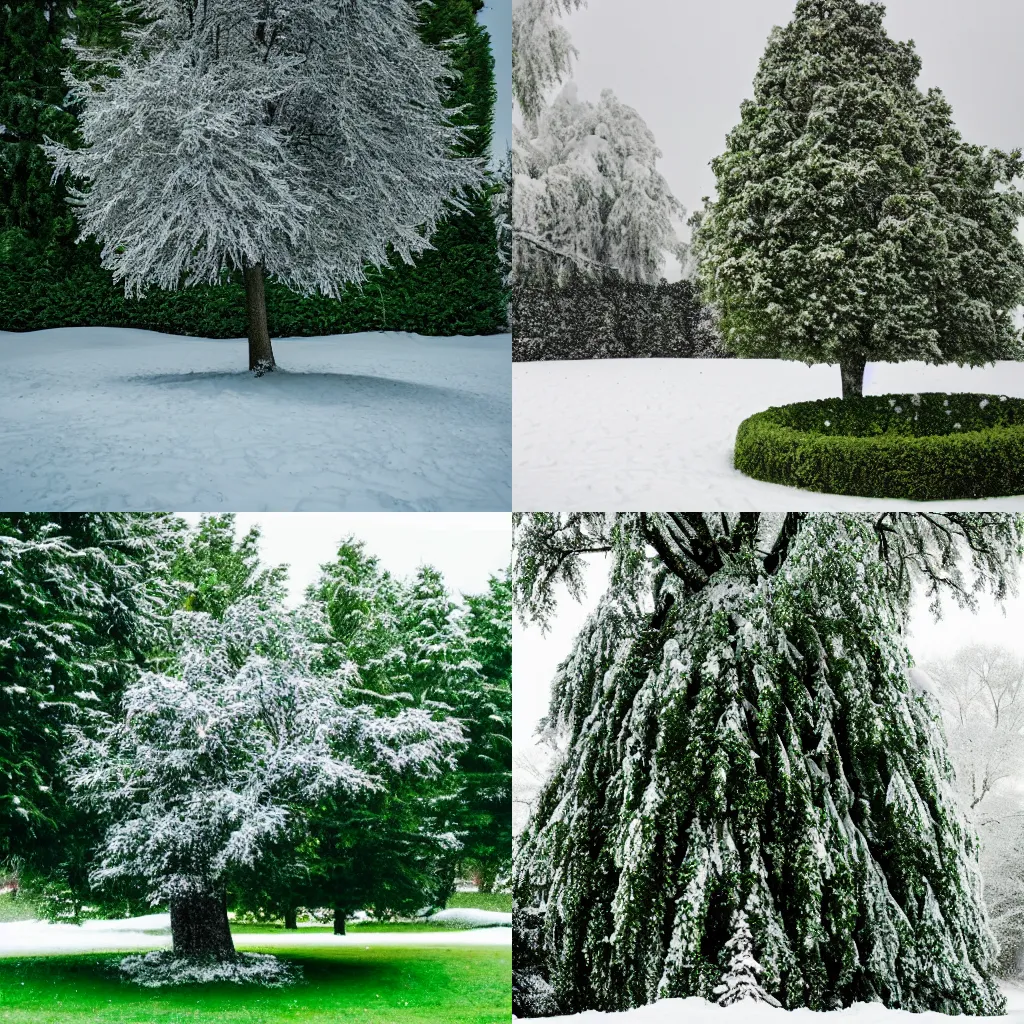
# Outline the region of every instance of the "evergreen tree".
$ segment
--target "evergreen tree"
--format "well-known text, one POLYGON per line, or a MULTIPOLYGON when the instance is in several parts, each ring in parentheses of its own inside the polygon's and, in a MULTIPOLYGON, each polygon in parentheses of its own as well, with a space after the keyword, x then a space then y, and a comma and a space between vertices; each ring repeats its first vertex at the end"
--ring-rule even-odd
POLYGON ((619 278, 626 281, 653 284, 660 280, 665 253, 679 246, 671 220, 684 212, 655 166, 661 153, 650 130, 636 110, 620 102, 610 90, 604 90, 597 105, 578 99, 575 84, 570 82, 539 116, 532 138, 519 138, 514 157, 516 201, 513 211, 516 242, 514 275, 517 282, 543 287, 583 278, 619 278))
POLYGON ((734 918, 733 935, 725 945, 724 952, 729 955, 728 967, 720 985, 713 990, 720 1006, 729 1006, 748 1000, 767 1003, 777 1007, 781 1005, 761 987, 759 980, 763 969, 753 955, 753 940, 746 912, 738 911, 734 918))
POLYGON ((260 564, 259 545, 262 530, 255 524, 240 541, 235 539, 235 514, 203 515, 198 528, 187 536, 171 568, 172 577, 184 584, 183 606, 186 610, 204 612, 221 619, 227 607, 245 598, 255 598, 267 608, 285 597, 286 565, 266 568, 260 564))
POLYGON ((884 30, 884 6, 859 0, 798 0, 792 22, 773 32, 755 78, 753 99, 742 104, 740 124, 729 134, 726 153, 713 162, 718 188, 694 235, 705 292, 719 307, 725 343, 738 355, 841 364, 844 397, 861 395, 865 362, 917 360, 977 365, 1020 356, 1021 347, 1011 314, 1024 298, 1024 253, 1015 231, 1024 210, 1024 197, 1012 181, 1024 171, 1019 151, 1008 154, 965 143, 955 126, 950 105, 937 89, 922 93, 916 84, 922 65, 912 43, 894 43, 884 30))
POLYGON ((764 990, 788 1008, 832 1009, 870 1000, 906 1010, 998 1014, 1005 1005, 991 974, 995 949, 981 896, 977 843, 952 789, 952 771, 935 706, 911 682, 904 633, 914 581, 935 601, 946 591, 968 605, 985 585, 1001 598, 1012 585, 1024 538, 1024 520, 1008 514, 539 513, 517 516, 515 590, 520 611, 543 622, 552 616, 556 584, 579 591, 583 553, 604 551, 612 557, 611 583, 555 677, 547 726, 560 732, 566 749, 517 845, 514 879, 516 906, 543 910, 545 964, 562 1011, 620 1010, 665 997, 712 996, 726 971, 736 912, 746 911, 764 990))
POLYGON ((168 596, 166 573, 176 524, 164 514, 70 513, 15 513, 0 516, 0 864, 16 860, 23 871, 50 871, 71 851, 74 814, 66 807, 60 759, 64 745, 63 728, 77 721, 85 709, 111 707, 138 670, 161 625, 168 596))
POLYGON ((481 891, 491 892, 498 876, 507 872, 511 865, 512 682, 511 581, 506 577, 491 577, 487 593, 465 597, 468 611, 463 620, 473 657, 480 665, 480 682, 468 690, 458 713, 467 730, 467 745, 460 756, 462 827, 465 833, 462 858, 478 875, 481 891))

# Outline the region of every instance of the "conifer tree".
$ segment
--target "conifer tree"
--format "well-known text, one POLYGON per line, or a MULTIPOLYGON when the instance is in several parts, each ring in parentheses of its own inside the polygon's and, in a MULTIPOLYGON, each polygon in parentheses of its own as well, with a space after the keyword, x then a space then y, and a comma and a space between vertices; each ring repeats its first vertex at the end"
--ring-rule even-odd
POLYGON ((729 957, 728 967, 720 985, 715 988, 714 993, 720 1006, 729 1006, 748 1000, 779 1006, 779 1002, 763 990, 759 980, 763 969, 753 955, 753 940, 748 920, 744 911, 738 911, 734 917, 732 936, 724 946, 724 951, 729 957))
POLYGON ((578 592, 585 552, 609 553, 612 581, 556 674, 546 726, 561 735, 566 748, 517 844, 514 874, 515 905, 542 911, 544 964, 562 1012, 624 1009, 667 997, 714 996, 728 965, 737 912, 746 911, 762 989, 786 1007, 829 1010, 868 1000, 907 1010, 981 1014, 1001 1013, 1004 1003, 992 975, 995 948, 982 901, 976 837, 960 809, 937 709, 911 681, 904 632, 914 585, 935 601, 946 592, 969 606, 984 586, 1001 598, 1012 588, 1024 538, 1024 520, 997 513, 774 514, 668 513, 517 515, 514 583, 519 610, 543 622, 552 616, 557 583, 578 592))
POLYGON ((1009 154, 966 143, 955 126, 951 107, 939 89, 919 90, 921 63, 912 43, 893 42, 884 30, 884 6, 859 0, 798 0, 792 22, 772 34, 754 80, 754 99, 743 102, 740 123, 728 137, 726 152, 713 162, 719 194, 708 204, 694 237, 705 294, 718 305, 725 344, 738 355, 840 364, 844 397, 861 395, 867 361, 978 364, 1019 357, 1021 347, 1011 314, 1024 298, 1024 253, 1015 231, 1024 211, 1024 197, 1013 182, 1024 170, 1019 150, 1009 154))

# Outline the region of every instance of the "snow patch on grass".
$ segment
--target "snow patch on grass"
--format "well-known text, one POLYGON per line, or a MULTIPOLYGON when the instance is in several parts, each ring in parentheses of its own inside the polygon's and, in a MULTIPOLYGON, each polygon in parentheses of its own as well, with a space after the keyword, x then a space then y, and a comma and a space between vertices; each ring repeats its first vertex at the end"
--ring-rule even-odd
POLYGON ((277 988, 293 984, 301 978, 301 969, 271 955, 252 953, 241 953, 233 960, 220 960, 213 958, 178 958, 169 951, 158 951, 127 957, 120 962, 119 969, 130 980, 146 988, 218 982, 229 982, 239 984, 253 984, 277 988))

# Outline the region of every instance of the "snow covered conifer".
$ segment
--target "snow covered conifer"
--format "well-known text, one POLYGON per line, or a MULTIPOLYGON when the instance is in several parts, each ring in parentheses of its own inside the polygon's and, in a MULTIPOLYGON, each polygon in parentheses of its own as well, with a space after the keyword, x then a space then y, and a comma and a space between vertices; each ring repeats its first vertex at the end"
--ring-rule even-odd
POLYGON ((1024 198, 1012 181, 1024 171, 1019 151, 1008 154, 965 143, 955 126, 950 106, 940 91, 918 89, 921 62, 912 44, 893 42, 884 30, 884 6, 859 0, 798 0, 792 22, 772 33, 754 81, 754 99, 743 102, 740 123, 728 137, 727 151, 713 162, 718 194, 701 216, 694 243, 707 296, 719 307, 724 341, 737 355, 840 364, 844 396, 860 396, 866 361, 919 361, 979 365, 998 359, 1017 359, 1022 348, 1011 315, 1024 298, 1024 251, 1016 236, 1024 198))
POLYGON ((483 160, 453 155, 464 135, 445 106, 453 70, 449 54, 419 38, 416 5, 406 0, 306 0, 301 4, 251 0, 138 0, 125 51, 73 48, 86 74, 68 81, 83 106, 80 150, 50 142, 47 148, 58 176, 66 171, 85 186, 75 193, 82 235, 101 239, 103 263, 132 296, 151 284, 168 290, 203 282, 219 283, 227 272, 240 271, 245 280, 250 369, 259 375, 275 366, 267 325, 263 282, 268 275, 303 293, 337 297, 347 282, 362 282, 367 265, 386 265, 393 250, 407 262, 427 248, 440 220, 452 209, 466 209, 465 188, 478 189, 484 182, 483 160))
POLYGON ((319 671, 319 651, 297 613, 262 606, 252 597, 226 609, 221 620, 201 612, 179 612, 175 617, 178 656, 170 673, 146 673, 127 689, 118 715, 97 714, 90 730, 79 730, 69 758, 76 801, 100 814, 108 825, 92 878, 97 886, 127 878, 146 884, 151 903, 170 905, 173 952, 127 963, 126 968, 143 983, 219 977, 275 980, 273 965, 236 956, 227 918, 227 891, 233 882, 256 869, 276 845, 296 850, 308 817, 324 800, 356 799, 386 788, 389 775, 435 775, 451 765, 463 739, 459 723, 408 707, 387 716, 359 701, 358 680, 350 664, 332 673, 319 671))
POLYGON ((610 584, 555 677, 547 723, 564 749, 516 846, 513 881, 516 907, 543 909, 544 966, 563 1012, 627 1009, 663 998, 716 995, 739 910, 746 912, 764 990, 786 1007, 826 1010, 874 1000, 902 1010, 998 1014, 1004 1004, 992 974, 995 949, 982 898, 977 839, 960 808, 942 729, 931 702, 911 683, 904 631, 914 581, 933 599, 947 591, 968 604, 983 585, 1002 596, 1012 587, 1024 537, 1024 519, 999 513, 668 513, 542 514, 516 516, 515 593, 520 610, 543 621, 551 615, 557 583, 578 589, 584 553, 607 551, 611 558, 610 584))
POLYGON ((728 1006, 747 1000, 767 1003, 774 1006, 780 1005, 776 999, 764 991, 759 980, 763 969, 754 956, 752 935, 745 911, 738 911, 734 918, 733 934, 723 948, 730 956, 727 972, 723 975, 722 982, 713 991, 719 1005, 728 1006))
POLYGON ((515 197, 513 213, 515 281, 541 287, 562 284, 579 274, 587 278, 611 276, 634 282, 655 283, 660 279, 666 253, 679 245, 671 220, 684 212, 655 165, 661 153, 649 128, 637 111, 618 100, 610 90, 604 90, 597 104, 580 99, 571 81, 538 117, 535 131, 529 139, 520 133, 514 155, 515 197))

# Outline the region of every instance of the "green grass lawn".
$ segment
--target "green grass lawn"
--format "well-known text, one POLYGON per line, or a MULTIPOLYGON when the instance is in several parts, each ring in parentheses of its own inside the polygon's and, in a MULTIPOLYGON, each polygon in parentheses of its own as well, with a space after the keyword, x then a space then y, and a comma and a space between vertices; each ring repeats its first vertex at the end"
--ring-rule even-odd
POLYGON ((507 1024, 511 1017, 511 949, 504 947, 439 948, 372 947, 368 949, 267 950, 301 965, 305 981, 288 989, 272 990, 223 984, 183 987, 172 990, 147 990, 119 980, 114 969, 121 954, 46 956, 0 959, 0 1023, 5 1024, 183 1024, 187 1022, 214 1022, 218 1024, 275 1024, 279 1022, 378 1024, 507 1024))
POLYGON ((490 894, 485 894, 473 892, 455 892, 447 903, 447 908, 471 908, 508 913, 512 913, 512 898, 511 894, 494 893, 490 894))
MULTIPOLYGON (((350 922, 345 926, 348 934, 383 932, 432 932, 450 930, 464 930, 473 926, 457 922, 383 922, 370 921, 356 923, 350 922)), ((262 923, 240 923, 231 922, 231 930, 233 934, 265 934, 285 931, 283 924, 279 922, 262 923)), ((301 933, 312 933, 333 934, 333 925, 302 925, 297 931, 301 933)))

